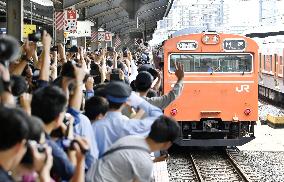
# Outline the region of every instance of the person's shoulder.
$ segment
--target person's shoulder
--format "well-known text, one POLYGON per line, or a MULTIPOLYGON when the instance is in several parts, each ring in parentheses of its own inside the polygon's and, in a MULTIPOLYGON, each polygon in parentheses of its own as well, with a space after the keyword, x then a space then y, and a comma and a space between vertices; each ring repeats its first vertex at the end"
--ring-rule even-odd
POLYGON ((145 137, 138 135, 129 135, 127 136, 123 137, 119 140, 145 140, 145 137))
POLYGON ((10 177, 6 171, 4 171, 0 166, 0 181, 3 182, 1 181, 5 182, 3 181, 8 182, 14 182, 12 178, 10 177))
POLYGON ((129 136, 125 136, 121 138, 115 142, 117 145, 124 146, 141 146, 141 147, 145 146, 145 149, 148 149, 147 145, 146 147, 145 137, 137 135, 127 135, 129 136))
POLYGON ((106 125, 107 123, 107 119, 106 118, 102 118, 102 119, 96 121, 92 123, 92 127, 94 128, 106 125))
POLYGON ((91 123, 88 117, 81 113, 79 114, 80 122, 82 122, 83 126, 85 124, 87 124, 91 123))

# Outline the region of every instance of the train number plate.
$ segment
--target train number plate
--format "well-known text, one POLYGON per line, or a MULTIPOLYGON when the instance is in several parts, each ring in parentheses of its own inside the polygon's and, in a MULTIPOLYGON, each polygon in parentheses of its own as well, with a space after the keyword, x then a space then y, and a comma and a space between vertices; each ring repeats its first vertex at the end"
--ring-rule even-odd
POLYGON ((224 39, 223 46, 224 50, 227 51, 244 51, 246 47, 246 43, 245 40, 241 39, 226 39, 225 41, 224 39))
POLYGON ((177 49, 180 50, 196 50, 198 47, 198 43, 196 41, 192 40, 185 40, 183 41, 179 41, 181 42, 177 43, 177 49))

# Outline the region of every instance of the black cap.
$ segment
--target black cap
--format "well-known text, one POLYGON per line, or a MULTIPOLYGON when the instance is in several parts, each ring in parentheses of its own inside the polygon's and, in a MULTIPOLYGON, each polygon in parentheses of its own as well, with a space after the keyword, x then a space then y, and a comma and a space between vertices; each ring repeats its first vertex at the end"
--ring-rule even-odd
POLYGON ((107 100, 115 103, 122 103, 126 102, 127 98, 131 95, 132 90, 131 87, 123 82, 119 81, 113 81, 111 82, 105 86, 104 90, 106 95, 107 100))
POLYGON ((153 79, 152 75, 148 72, 146 71, 142 71, 141 73, 140 71, 136 78, 135 83, 136 89, 139 91, 143 91, 148 89, 151 88, 152 82, 153 84, 153 79))
POLYGON ((149 71, 149 69, 154 68, 149 64, 144 64, 137 69, 138 72, 145 71, 149 71))

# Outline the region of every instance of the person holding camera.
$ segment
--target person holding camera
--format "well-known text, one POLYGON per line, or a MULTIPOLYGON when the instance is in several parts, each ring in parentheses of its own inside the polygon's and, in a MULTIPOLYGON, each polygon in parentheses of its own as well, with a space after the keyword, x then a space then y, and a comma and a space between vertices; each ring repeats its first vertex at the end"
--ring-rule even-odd
POLYGON ((150 182, 152 177, 153 162, 151 159, 150 153, 155 151, 166 150, 173 144, 174 140, 178 137, 180 130, 178 123, 172 119, 166 116, 159 116, 153 123, 151 127, 150 132, 146 138, 141 136, 126 136, 116 141, 102 156, 87 174, 87 179, 91 181, 100 182, 106 181, 117 182, 131 182, 135 181, 144 182, 150 182))
POLYGON ((51 150, 48 146, 44 146, 44 154, 40 153, 37 148, 36 144, 29 144, 30 133, 30 129, 29 122, 31 122, 29 116, 23 111, 19 109, 12 108, 8 108, 0 106, 0 167, 0 181, 11 182, 15 181, 11 175, 10 171, 15 171, 16 168, 18 168, 20 163, 27 151, 27 148, 29 145, 32 152, 31 157, 34 161, 33 166, 36 171, 41 182, 51 181, 50 173, 50 169, 52 165, 52 159, 51 150))
POLYGON ((64 151, 58 144, 54 142, 50 136, 51 132, 61 126, 65 115, 67 104, 67 100, 65 94, 59 87, 53 86, 48 86, 39 89, 34 92, 31 104, 32 111, 32 115, 36 116, 42 119, 44 123, 44 129, 46 137, 47 144, 52 148, 52 153, 54 160, 53 159, 52 173, 57 179, 66 180, 80 181, 82 176, 82 172, 85 168, 85 161, 81 159, 85 158, 85 152, 83 155, 80 150, 76 150, 74 154, 74 150, 68 150, 68 156, 64 151))
POLYGON ((151 105, 142 98, 132 92, 130 86, 122 82, 118 81, 113 81, 106 85, 104 89, 104 92, 109 103, 109 109, 104 118, 95 122, 92 124, 95 136, 96 141, 98 145, 99 157, 101 157, 110 146, 112 144, 116 141, 122 137, 129 135, 136 135, 134 134, 143 135, 147 135, 153 122, 158 116, 162 115, 162 111, 156 107, 151 105), (147 116, 144 120, 134 119, 130 119, 123 115, 122 114, 122 108, 127 104, 134 107, 138 107, 145 111, 147 116))
MULTIPOLYGON (((64 63, 62 67, 61 74, 54 82, 54 84, 60 87, 64 92, 66 96, 68 102, 68 106, 67 111, 69 113, 73 116, 75 120, 74 125, 74 133, 80 136, 86 137, 90 145, 90 151, 86 155, 86 171, 90 167, 93 161, 98 157, 98 153, 96 141, 94 138, 94 136, 90 120, 84 115, 80 111, 82 105, 83 95, 83 89, 84 81, 86 77, 86 73, 84 69, 74 65, 71 61, 67 61, 67 63, 64 63)), ((86 83, 89 87, 91 78, 88 78, 86 83)), ((89 90, 93 88, 87 87, 89 90)))

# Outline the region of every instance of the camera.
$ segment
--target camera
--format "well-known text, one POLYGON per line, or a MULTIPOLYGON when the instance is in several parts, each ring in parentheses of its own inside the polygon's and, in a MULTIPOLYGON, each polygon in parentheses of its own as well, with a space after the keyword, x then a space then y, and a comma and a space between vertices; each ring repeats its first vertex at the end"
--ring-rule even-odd
POLYGON ((71 78, 75 78, 75 70, 73 65, 71 61, 67 61, 69 62, 63 64, 62 67, 61 72, 61 76, 69 77, 71 78))
POLYGON ((54 46, 49 50, 52 52, 57 52, 58 50, 58 46, 54 46))
POLYGON ((45 154, 45 148, 42 144, 38 144, 37 142, 33 140, 29 140, 27 143, 27 150, 21 161, 21 164, 31 165, 33 164, 33 160, 32 145, 36 146, 38 152, 43 154, 44 152, 45 154))
POLYGON ((123 53, 123 57, 127 57, 128 49, 129 48, 125 47, 122 49, 123 53))
POLYGON ((147 71, 153 76, 154 80, 155 79, 159 76, 159 74, 155 69, 151 68, 147 71))
POLYGON ((101 73, 99 67, 100 66, 95 63, 91 63, 90 68, 91 68, 90 72, 90 76, 93 77, 94 81, 94 84, 100 84, 101 82, 101 73))
POLYGON ((97 76, 101 74, 100 72, 99 65, 98 65, 95 63, 91 63, 90 68, 91 68, 90 72, 90 76, 97 76))
POLYGON ((62 140, 61 143, 64 149, 67 150, 75 150, 74 145, 74 144, 78 144, 82 153, 82 154, 86 154, 89 150, 88 149, 84 149, 82 145, 76 140, 71 140, 66 138, 62 140))
POLYGON ((139 39, 136 41, 139 46, 142 42, 142 39, 139 39))
POLYGON ((14 37, 7 35, 1 35, 0 38, 0 63, 7 67, 8 67, 9 63, 12 62, 16 61, 20 53, 20 47, 19 43, 14 37))
POLYGON ((119 76, 119 69, 112 69, 112 73, 110 75, 110 81, 120 81, 121 80, 119 76))
POLYGON ((78 47, 76 46, 72 46, 69 50, 69 52, 73 53, 77 53, 78 51, 78 47))
POLYGON ((29 34, 28 35, 28 40, 34 42, 39 42, 41 40, 41 36, 42 36, 40 32, 38 31, 34 31, 33 33, 29 34))
POLYGON ((95 55, 99 56, 100 55, 102 50, 100 49, 94 51, 95 55))
POLYGON ((107 47, 107 51, 110 52, 114 52, 114 51, 113 47, 107 47))

